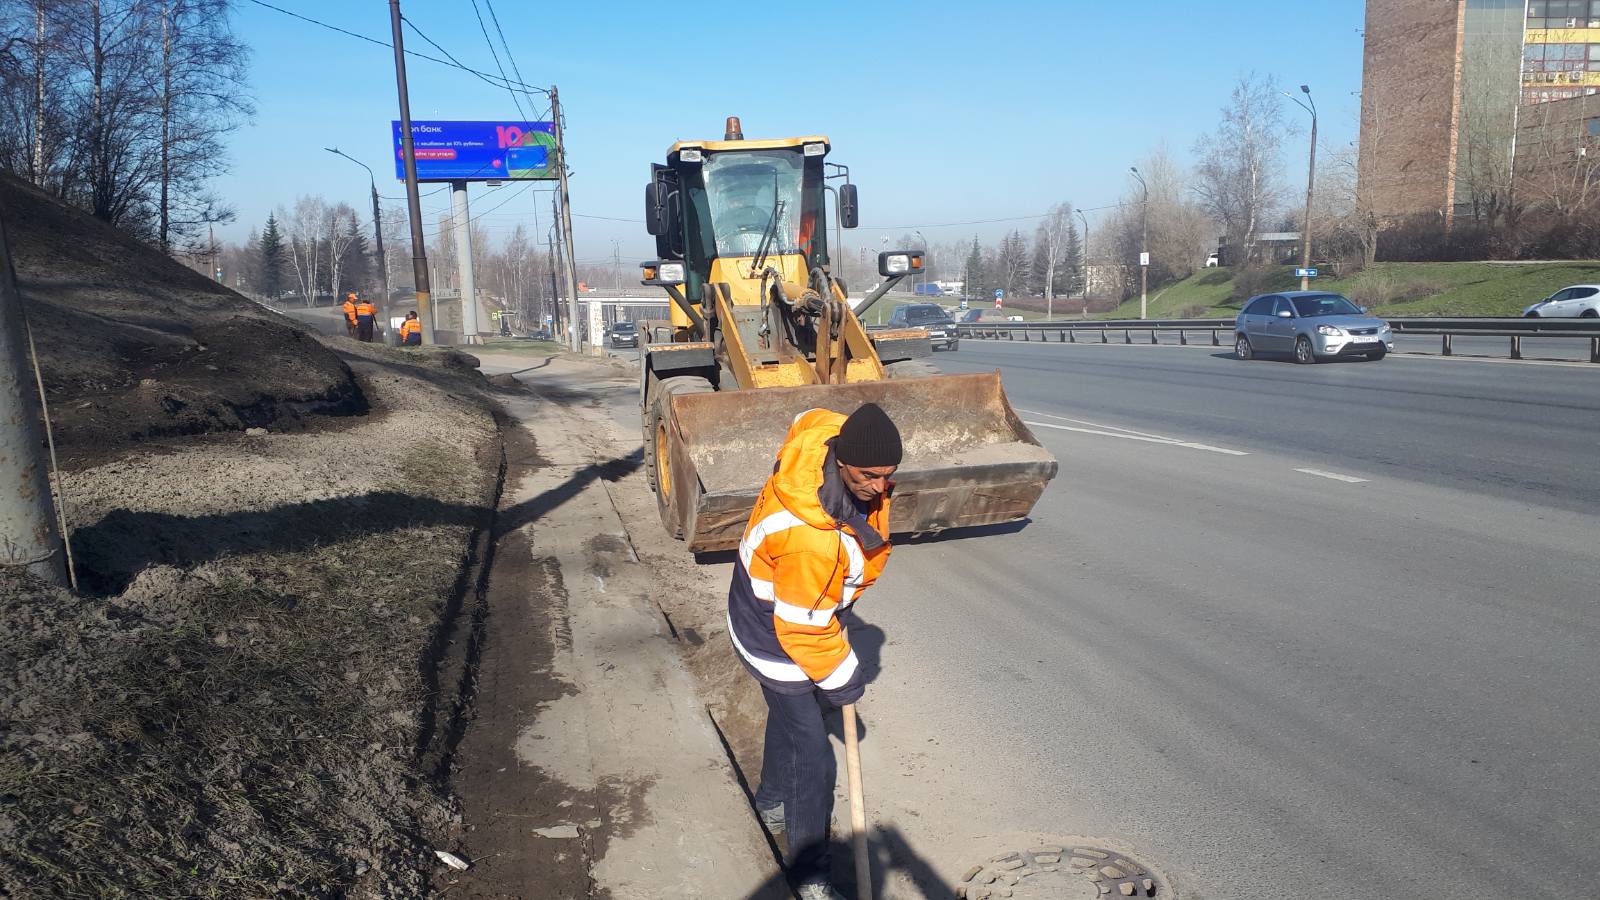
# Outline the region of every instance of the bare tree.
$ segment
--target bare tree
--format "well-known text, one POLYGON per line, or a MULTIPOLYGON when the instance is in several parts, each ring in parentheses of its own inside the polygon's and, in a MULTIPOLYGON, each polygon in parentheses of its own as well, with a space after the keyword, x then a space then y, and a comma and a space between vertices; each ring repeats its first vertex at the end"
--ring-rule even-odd
POLYGON ((1222 110, 1222 119, 1214 133, 1202 137, 1196 144, 1197 165, 1194 190, 1205 211, 1224 227, 1232 246, 1239 247, 1245 261, 1252 259, 1256 235, 1278 206, 1281 195, 1279 179, 1282 138, 1286 130, 1277 85, 1273 78, 1252 73, 1241 77, 1232 91, 1229 103, 1222 110))
POLYGON ((303 196, 296 200, 292 216, 280 207, 276 217, 278 221, 286 223, 291 261, 301 295, 307 308, 314 305, 320 276, 323 224, 327 215, 325 202, 321 196, 303 196))
POLYGON ((201 190, 202 183, 221 170, 224 158, 220 139, 252 110, 245 91, 245 49, 228 28, 228 0, 161 0, 158 14, 161 37, 160 63, 161 79, 157 102, 160 131, 158 144, 159 170, 157 244, 165 251, 170 251, 174 229, 183 234, 202 224, 231 219, 231 211, 201 190), (174 220, 175 204, 181 214, 174 220))
POLYGON ((340 203, 325 209, 320 226, 320 232, 326 236, 326 257, 329 276, 329 291, 337 304, 342 288, 341 276, 346 262, 346 254, 357 234, 353 227, 358 221, 354 209, 348 204, 340 203))

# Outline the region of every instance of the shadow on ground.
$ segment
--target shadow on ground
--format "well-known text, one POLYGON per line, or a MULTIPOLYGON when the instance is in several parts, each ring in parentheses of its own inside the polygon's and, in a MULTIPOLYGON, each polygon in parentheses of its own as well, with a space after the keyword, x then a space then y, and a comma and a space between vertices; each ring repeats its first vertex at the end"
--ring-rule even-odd
MULTIPOLYGON (((267 509, 192 516, 117 509, 94 524, 75 531, 71 538, 87 591, 103 594, 119 593, 145 567, 160 564, 188 567, 232 555, 302 551, 359 536, 437 525, 486 526, 490 511, 482 506, 450 503, 393 491, 379 491, 351 496, 289 504, 267 509)), ((503 510, 495 521, 496 537, 531 523, 568 501, 596 480, 618 481, 642 466, 642 451, 583 467, 555 488, 503 510)))

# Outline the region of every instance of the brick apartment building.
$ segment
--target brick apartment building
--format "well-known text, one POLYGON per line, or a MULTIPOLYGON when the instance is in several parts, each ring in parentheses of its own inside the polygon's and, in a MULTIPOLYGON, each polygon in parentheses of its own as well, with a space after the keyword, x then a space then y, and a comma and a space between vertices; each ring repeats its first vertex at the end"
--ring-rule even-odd
POLYGON ((1358 192, 1380 221, 1436 221, 1444 231, 1466 217, 1491 216, 1514 197, 1521 204, 1544 202, 1562 180, 1600 178, 1600 63, 1600 0, 1367 0, 1358 192))

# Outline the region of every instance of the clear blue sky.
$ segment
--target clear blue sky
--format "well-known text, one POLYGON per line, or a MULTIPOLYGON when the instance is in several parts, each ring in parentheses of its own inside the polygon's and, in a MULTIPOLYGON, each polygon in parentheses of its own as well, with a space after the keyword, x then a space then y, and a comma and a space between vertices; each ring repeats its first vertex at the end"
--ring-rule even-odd
MULTIPOLYGON (((1162 141, 1184 162, 1197 136, 1213 128, 1233 82, 1246 70, 1272 74, 1289 87, 1309 82, 1319 102, 1324 146, 1355 140, 1361 65, 1362 2, 1077 2, 717 4, 625 3, 530 4, 499 0, 495 7, 526 83, 559 85, 567 118, 574 212, 638 220, 649 168, 675 139, 719 137, 725 116, 740 115, 749 138, 824 133, 860 188, 863 227, 851 244, 919 227, 931 242, 978 235, 987 241, 1016 226, 1031 233, 1033 221, 941 227, 934 224, 1037 214, 1063 199, 1084 208, 1112 203, 1124 188, 1127 167, 1162 141)), ((258 113, 229 143, 232 171, 215 185, 240 216, 221 236, 240 241, 272 208, 317 193, 367 210, 366 173, 321 149, 333 145, 372 166, 384 196, 404 196, 390 174, 390 120, 398 117, 391 51, 238 0, 235 29, 252 48, 251 76, 258 113)), ((414 118, 516 119, 511 96, 464 72, 412 58, 408 67, 414 118)), ((401 8, 419 27, 467 66, 496 72, 470 0, 407 0, 401 8)), ((382 0, 269 0, 276 5, 384 41, 389 37, 388 5, 382 0)), ((625 263, 654 254, 641 224, 581 218, 574 223, 579 259, 609 258, 616 237, 625 263)), ((540 235, 548 225, 548 196, 529 191, 502 204, 482 220, 497 237, 539 211, 540 235)), ((1290 183, 1298 183, 1305 150, 1304 112, 1290 109, 1297 131, 1285 144, 1290 183)), ((523 187, 514 183, 494 190, 474 185, 473 213, 484 212, 523 187)), ((445 191, 423 199, 428 229, 449 203, 445 191)), ((408 30, 406 49, 439 55, 408 30)))

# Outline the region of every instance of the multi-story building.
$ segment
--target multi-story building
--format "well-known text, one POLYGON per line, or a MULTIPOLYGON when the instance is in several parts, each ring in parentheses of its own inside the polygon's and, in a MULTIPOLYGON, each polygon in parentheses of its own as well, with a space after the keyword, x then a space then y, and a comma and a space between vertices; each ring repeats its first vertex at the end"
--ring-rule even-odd
POLYGON ((1600 0, 1529 0, 1526 4, 1526 26, 1523 49, 1522 90, 1524 102, 1528 103, 1567 99, 1600 93, 1600 0))
POLYGON ((1367 0, 1359 175, 1362 202, 1382 221, 1435 222, 1446 231, 1462 218, 1492 219, 1516 197, 1518 142, 1533 140, 1547 157, 1560 158, 1551 142, 1567 141, 1573 117, 1583 120, 1582 111, 1560 111, 1561 133, 1547 138, 1531 131, 1522 120, 1547 121, 1550 114, 1530 116, 1534 104, 1561 100, 1569 106, 1587 106, 1588 98, 1600 101, 1600 0, 1367 0))

